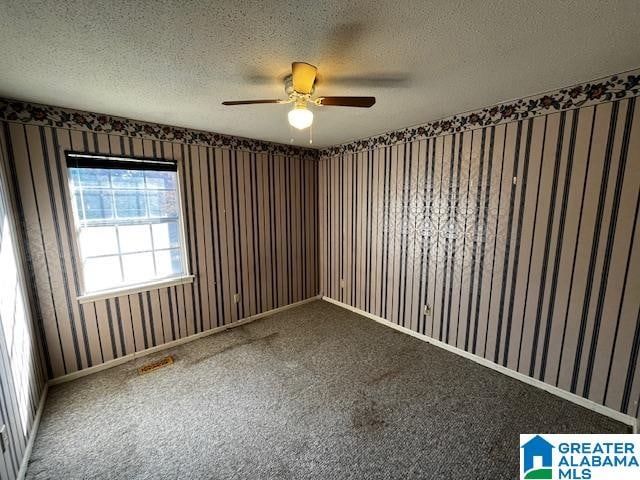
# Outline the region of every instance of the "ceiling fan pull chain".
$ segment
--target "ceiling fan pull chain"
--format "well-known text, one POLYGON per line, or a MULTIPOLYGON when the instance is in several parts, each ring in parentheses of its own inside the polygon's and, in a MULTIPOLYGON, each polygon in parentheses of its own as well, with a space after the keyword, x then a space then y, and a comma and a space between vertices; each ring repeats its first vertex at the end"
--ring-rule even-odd
POLYGON ((312 144, 313 142, 313 125, 311 125, 309 129, 309 134, 310 132, 309 139, 309 144, 312 144))

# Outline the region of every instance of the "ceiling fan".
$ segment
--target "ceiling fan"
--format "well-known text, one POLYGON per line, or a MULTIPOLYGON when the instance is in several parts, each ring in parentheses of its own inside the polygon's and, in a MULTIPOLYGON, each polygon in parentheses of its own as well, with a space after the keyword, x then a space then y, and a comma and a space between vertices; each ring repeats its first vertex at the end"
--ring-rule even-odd
POLYGON ((375 104, 375 97, 349 96, 330 96, 311 98, 314 92, 317 72, 317 66, 302 62, 293 62, 292 67, 292 74, 287 76, 284 80, 286 93, 289 98, 284 100, 278 99, 254 100, 226 101, 221 103, 228 106, 254 104, 284 104, 293 103, 294 107, 288 114, 289 125, 301 130, 310 127, 313 122, 313 112, 308 109, 308 105, 323 106, 338 106, 368 108, 375 104))

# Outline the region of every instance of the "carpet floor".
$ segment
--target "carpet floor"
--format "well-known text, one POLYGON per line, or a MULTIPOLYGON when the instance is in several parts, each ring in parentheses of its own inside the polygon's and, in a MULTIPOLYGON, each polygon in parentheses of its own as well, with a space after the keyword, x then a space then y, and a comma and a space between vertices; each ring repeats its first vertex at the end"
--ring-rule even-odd
POLYGON ((626 426, 441 349, 323 301, 314 301, 257 321, 55 387, 51 389, 29 465, 27 479, 459 479, 513 479, 518 477, 519 433, 627 433, 626 426), (140 377, 137 367, 170 354, 176 358, 174 364, 140 377))

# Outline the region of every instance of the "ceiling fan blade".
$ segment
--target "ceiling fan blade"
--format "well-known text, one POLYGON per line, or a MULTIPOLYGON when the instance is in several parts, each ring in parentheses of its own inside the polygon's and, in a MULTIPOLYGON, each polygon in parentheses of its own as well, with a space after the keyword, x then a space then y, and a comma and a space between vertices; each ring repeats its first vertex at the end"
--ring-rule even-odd
POLYGON ((223 101, 222 104, 229 106, 237 105, 258 104, 272 104, 287 103, 287 100, 271 99, 266 99, 262 100, 251 100, 229 101, 223 101))
POLYGON ((301 62, 292 62, 292 81, 294 90, 303 94, 310 94, 312 93, 317 71, 317 67, 307 63, 301 62))
POLYGON ((341 96, 328 96, 316 99, 316 104, 326 106, 338 106, 355 107, 368 108, 374 105, 376 101, 375 97, 363 97, 341 96))
POLYGON ((404 88, 409 86, 411 82, 410 76, 402 73, 394 74, 389 74, 383 73, 381 74, 373 73, 365 75, 327 75, 319 74, 316 80, 316 85, 323 85, 328 84, 334 87, 339 87, 380 88, 404 88))

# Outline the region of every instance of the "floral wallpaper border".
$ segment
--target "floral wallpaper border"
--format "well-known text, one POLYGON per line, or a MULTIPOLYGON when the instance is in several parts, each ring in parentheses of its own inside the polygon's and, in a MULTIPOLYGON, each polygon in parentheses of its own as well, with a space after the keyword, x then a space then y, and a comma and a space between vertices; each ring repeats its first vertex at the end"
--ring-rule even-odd
POLYGON ((494 125, 640 95, 640 69, 638 69, 555 91, 483 108, 479 110, 453 116, 421 125, 394 131, 319 150, 196 130, 134 120, 113 116, 0 98, 0 120, 33 124, 159 140, 180 142, 188 144, 229 148, 285 155, 299 155, 312 158, 364 151, 378 147, 419 140, 445 134, 451 134, 466 130, 494 125))
POLYGON ((375 148, 424 139, 445 134, 452 134, 465 130, 484 127, 596 104, 640 95, 640 69, 635 70, 562 89, 484 108, 479 110, 453 116, 421 125, 390 132, 323 149, 319 152, 321 157, 328 157, 346 153, 355 153, 375 148))
POLYGON ((177 142, 194 145, 228 148, 243 150, 260 153, 269 153, 283 155, 299 155, 305 157, 317 158, 317 150, 296 146, 239 137, 211 132, 202 131, 134 120, 109 115, 30 103, 29 102, 0 98, 0 121, 17 122, 102 133, 116 134, 147 139, 177 142))

